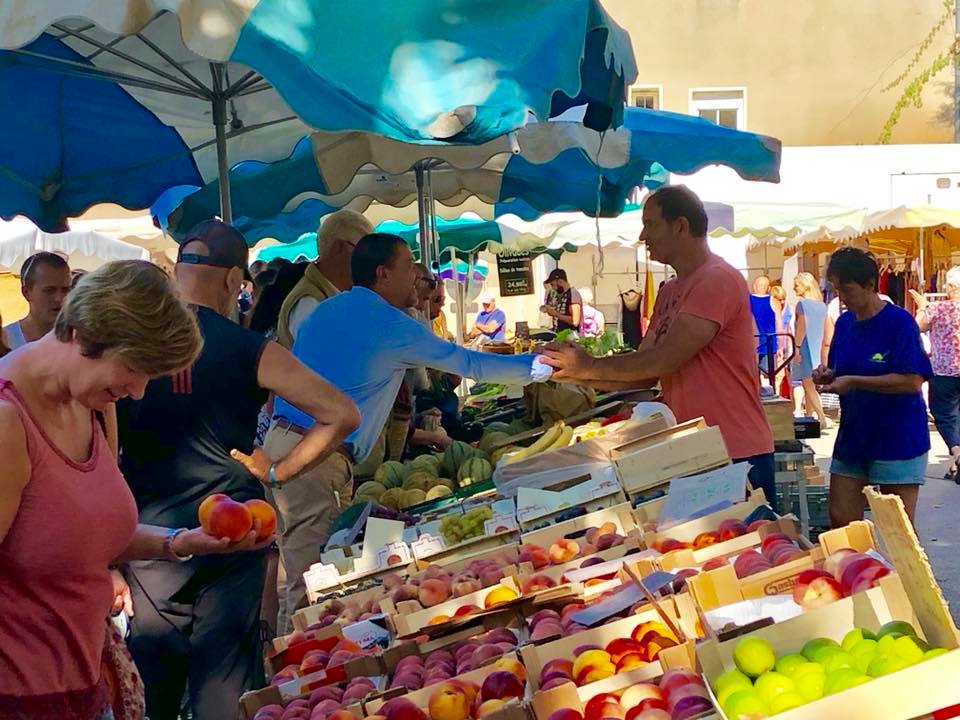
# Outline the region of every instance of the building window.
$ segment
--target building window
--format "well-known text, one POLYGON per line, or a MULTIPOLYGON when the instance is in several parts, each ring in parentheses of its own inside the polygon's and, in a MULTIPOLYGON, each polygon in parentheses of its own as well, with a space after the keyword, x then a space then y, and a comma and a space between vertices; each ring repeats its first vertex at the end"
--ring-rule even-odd
POLYGON ((746 129, 746 90, 742 88, 703 88, 690 90, 690 114, 695 115, 725 127, 741 130, 746 129))
POLYGON ((660 109, 661 105, 662 86, 643 86, 635 85, 630 88, 629 93, 629 105, 633 107, 638 107, 655 110, 660 109))

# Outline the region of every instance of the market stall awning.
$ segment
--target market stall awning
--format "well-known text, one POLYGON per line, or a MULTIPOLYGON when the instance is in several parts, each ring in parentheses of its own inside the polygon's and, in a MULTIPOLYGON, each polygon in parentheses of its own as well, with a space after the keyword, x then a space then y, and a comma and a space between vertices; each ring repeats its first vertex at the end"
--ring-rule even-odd
POLYGON ((24 217, 10 221, 0 221, 0 267, 18 273, 24 261, 33 254, 40 251, 55 252, 66 255, 72 269, 92 270, 108 261, 134 259, 148 260, 150 255, 147 249, 88 230, 78 230, 61 233, 45 233, 24 217))
POLYGON ((869 247, 873 252, 909 255, 919 255, 922 242, 930 243, 934 256, 941 256, 954 249, 960 248, 960 210, 927 206, 901 206, 863 215, 859 223, 833 229, 819 228, 800 235, 784 244, 784 251, 788 253, 803 252, 808 253, 831 252, 841 245, 854 244, 869 247))
MULTIPOLYGON (((542 121, 579 105, 589 108, 583 122, 599 131, 621 124, 626 89, 637 73, 629 36, 610 19, 597 0, 513 0, 507 12, 495 12, 490 3, 461 0, 330 2, 326 0, 192 0, 188 2, 129 0, 45 0, 34 3, 0 3, 0 96, 5 124, 0 147, 0 216, 27 215, 49 230, 63 229, 65 217, 77 215, 95 202, 116 202, 132 209, 150 206, 164 189, 180 184, 200 186, 226 174, 231 160, 279 161, 289 155, 297 140, 312 130, 371 133, 413 144, 483 143, 523 126, 531 113, 542 121)), ((228 192, 217 202, 217 214, 231 218, 228 192)))
MULTIPOLYGON (((711 163, 727 164, 747 179, 777 181, 781 143, 775 139, 721 127, 700 118, 640 108, 626 108, 623 128, 601 134, 586 127, 574 112, 548 122, 532 122, 513 133, 476 146, 420 146, 363 133, 316 133, 302 140, 288 158, 271 164, 252 160, 235 165, 230 174, 236 221, 251 241, 268 235, 287 242, 316 227, 323 214, 348 205, 361 211, 372 202, 398 207, 415 207, 412 217, 396 217, 408 223, 416 221, 426 172, 427 192, 438 204, 454 208, 475 197, 487 206, 479 214, 485 219, 512 213, 529 220, 552 211, 577 211, 610 218, 622 212, 632 191, 639 186, 660 186, 669 172, 690 172, 711 163)), ((175 235, 215 213, 220 190, 215 182, 186 197, 170 219, 175 235)))

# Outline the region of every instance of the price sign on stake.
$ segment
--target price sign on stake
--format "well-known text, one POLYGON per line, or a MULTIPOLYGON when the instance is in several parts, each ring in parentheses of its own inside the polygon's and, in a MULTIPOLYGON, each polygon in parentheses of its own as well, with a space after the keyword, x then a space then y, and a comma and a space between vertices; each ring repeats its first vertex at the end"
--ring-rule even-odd
POLYGON ((507 531, 516 530, 516 518, 512 515, 502 515, 498 514, 484 522, 485 535, 490 535, 507 531))
POLYGON ((662 529, 703 515, 726 506, 744 501, 746 494, 746 484, 749 467, 748 463, 738 463, 704 473, 671 480, 668 493, 661 512, 657 528, 662 529))

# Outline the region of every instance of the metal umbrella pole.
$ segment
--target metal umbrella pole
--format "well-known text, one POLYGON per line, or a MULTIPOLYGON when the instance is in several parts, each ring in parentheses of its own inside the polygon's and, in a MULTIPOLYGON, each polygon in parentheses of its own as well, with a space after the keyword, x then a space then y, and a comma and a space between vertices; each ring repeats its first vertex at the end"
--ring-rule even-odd
POLYGON ((420 249, 420 260, 429 268, 434 258, 432 253, 433 247, 430 241, 431 235, 429 213, 427 205, 424 164, 419 160, 414 167, 416 185, 420 249))
POLYGON ((430 247, 430 257, 439 259, 440 255, 439 240, 436 222, 436 214, 435 201, 432 186, 431 164, 429 160, 425 172, 426 205, 428 213, 427 215, 429 234, 427 241, 430 247))
POLYGON ((219 188, 220 192, 220 216, 223 221, 228 224, 232 223, 232 214, 228 157, 226 143, 227 109, 227 98, 224 92, 224 66, 210 64, 213 81, 214 93, 212 101, 217 159, 219 188))

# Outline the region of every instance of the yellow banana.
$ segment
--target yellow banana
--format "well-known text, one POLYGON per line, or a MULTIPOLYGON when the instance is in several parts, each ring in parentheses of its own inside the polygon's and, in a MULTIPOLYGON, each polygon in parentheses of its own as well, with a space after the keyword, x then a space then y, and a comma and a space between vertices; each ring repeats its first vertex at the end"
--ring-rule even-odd
POLYGON ((565 447, 571 444, 573 433, 573 428, 570 426, 564 425, 558 438, 554 444, 548 449, 555 449, 565 447))
POLYGON ((548 448, 556 441, 562 430, 561 428, 562 422, 558 422, 545 431, 541 437, 529 447, 523 448, 511 454, 505 458, 505 463, 510 464, 527 458, 539 453, 548 448))

